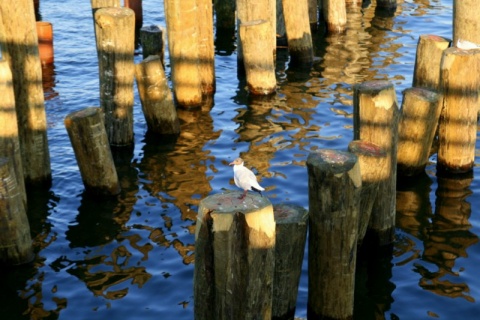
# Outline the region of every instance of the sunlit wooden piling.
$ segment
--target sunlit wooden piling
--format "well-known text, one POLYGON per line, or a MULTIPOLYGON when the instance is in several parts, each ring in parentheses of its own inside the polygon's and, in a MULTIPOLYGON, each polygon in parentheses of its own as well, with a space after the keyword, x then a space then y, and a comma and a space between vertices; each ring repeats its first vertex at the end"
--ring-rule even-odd
POLYGON ((346 4, 344 0, 339 1, 337 0, 323 0, 323 14, 327 25, 327 29, 329 33, 341 33, 345 31, 347 19, 346 18, 346 4))
POLYGON ((290 65, 294 67, 298 66, 307 67, 311 66, 313 62, 313 48, 312 39, 308 17, 308 5, 307 0, 298 1, 294 0, 283 0, 282 2, 287 40, 290 57, 290 65))
POLYGON ((431 148, 434 140, 442 107, 442 98, 441 94, 426 89, 416 88, 408 88, 403 92, 402 111, 399 123, 398 136, 397 163, 397 170, 399 175, 413 176, 419 174, 424 170, 431 152, 431 148))
POLYGON ((90 107, 68 114, 64 122, 72 145, 86 191, 91 194, 97 196, 111 196, 120 193, 120 186, 108 140, 103 120, 103 115, 101 109, 96 107, 90 107))
POLYGON ((54 62, 53 36, 53 28, 51 22, 40 21, 36 21, 36 27, 38 39, 39 54, 42 65, 48 65, 54 62))
POLYGON ((135 28, 138 29, 142 27, 143 23, 143 0, 124 0, 124 6, 133 10, 135 14, 135 28))
POLYGON ((209 196, 201 201, 198 210, 195 237, 194 303, 195 319, 200 320, 229 319, 272 319, 272 298, 275 251, 275 225, 273 207, 267 197, 249 193, 244 199, 238 199, 242 192, 230 192, 209 196))
POLYGON ((15 175, 14 165, 11 159, 0 156, 0 265, 13 266, 30 262, 34 258, 30 232, 30 228, 20 188, 17 182, 18 178, 15 175))
POLYGON ((387 159, 384 166, 377 168, 377 178, 380 182, 378 196, 374 204, 370 221, 369 227, 379 245, 384 245, 389 244, 393 241, 395 224, 395 202, 397 167, 397 145, 398 135, 397 131, 399 115, 398 104, 395 91, 393 84, 387 81, 369 81, 354 86, 354 139, 368 141, 373 143, 384 149, 387 154, 387 159))
POLYGON ((457 46, 459 41, 463 42, 467 41, 477 46, 480 46, 480 7, 477 0, 453 0, 453 45, 457 46))
POLYGON ((420 35, 417 45, 416 56, 412 86, 416 87, 429 89, 437 91, 439 90, 440 76, 440 68, 443 51, 449 47, 451 40, 446 38, 441 37, 434 35, 420 35))
POLYGON ((2 49, 2 57, 9 62, 12 73, 17 115, 19 138, 21 150, 25 183, 33 185, 51 185, 51 174, 50 159, 47 136, 47 124, 42 83, 42 72, 38 49, 38 39, 35 20, 34 10, 31 0, 19 0, 17 1, 0 1, 0 14, 3 20, 5 45, 2 49))
POLYGON ((143 111, 149 131, 159 134, 178 134, 180 131, 180 125, 172 95, 168 83, 160 57, 151 55, 135 66, 135 74, 143 111))
POLYGON ((94 17, 96 11, 101 8, 114 7, 120 7, 120 0, 91 0, 92 13, 94 17))
POLYGON ((443 108, 441 117, 439 123, 439 144, 437 169, 458 173, 466 172, 472 170, 474 164, 477 127, 477 117, 479 109, 480 98, 479 94, 480 80, 480 49, 464 50, 453 47, 445 50, 441 66, 441 81, 440 85, 443 95, 443 108))
POLYGON ((274 214, 276 226, 275 255, 275 268, 273 286, 273 296, 272 319, 293 319, 295 314, 297 297, 302 268, 302 264, 304 256, 308 223, 308 211, 302 207, 290 204, 279 204, 274 206, 274 214))
POLYGON ((142 48, 142 54, 144 59, 151 55, 155 55, 159 57, 164 67, 165 45, 165 31, 162 27, 154 25, 149 26, 145 26, 140 29, 140 41, 142 48))
POLYGON ((213 7, 212 0, 197 0, 199 31, 199 72, 201 77, 202 91, 203 95, 212 95, 216 92, 215 69, 215 58, 213 20, 213 7))
POLYGON ((246 22, 240 24, 239 36, 242 44, 244 63, 246 74, 246 78, 249 92, 253 95, 268 95, 276 92, 276 81, 274 59, 272 54, 271 39, 271 26, 266 20, 255 20, 246 22))
POLYGON ((95 16, 95 27, 99 65, 100 91, 100 105, 104 112, 105 116, 105 125, 110 145, 120 147, 133 145, 133 114, 134 94, 133 90, 134 74, 134 52, 135 38, 134 13, 131 9, 110 7, 112 8, 102 8, 96 11, 95 16))
POLYGON ((373 207, 377 197, 380 181, 378 178, 378 168, 385 166, 385 163, 387 159, 385 150, 373 143, 360 140, 354 140, 348 144, 348 151, 356 155, 359 163, 362 181, 361 198, 359 210, 358 237, 357 244, 361 245, 367 231, 373 207))
POLYGON ((323 149, 310 153, 307 159, 309 198, 309 232, 308 255, 308 275, 309 279, 308 292, 308 317, 314 319, 322 318, 335 319, 348 319, 353 316, 355 273, 359 209, 360 205, 361 175, 357 157, 353 153, 327 149, 323 149))
POLYGON ((7 158, 11 159, 11 164, 15 171, 15 176, 17 179, 18 191, 22 197, 24 207, 27 208, 27 201, 25 188, 23 167, 21 153, 18 131, 17 114, 15 108, 15 102, 14 91, 12 83, 12 74, 7 61, 3 59, 0 59, 0 122, 2 125, 0 127, 0 158, 7 158))
POLYGON ((202 77, 200 76, 199 61, 199 31, 198 16, 196 4, 196 0, 184 0, 180 1, 174 0, 165 0, 165 10, 167 29, 169 54, 171 66, 171 76, 173 85, 174 99, 179 106, 187 108, 198 107, 202 105, 202 77))

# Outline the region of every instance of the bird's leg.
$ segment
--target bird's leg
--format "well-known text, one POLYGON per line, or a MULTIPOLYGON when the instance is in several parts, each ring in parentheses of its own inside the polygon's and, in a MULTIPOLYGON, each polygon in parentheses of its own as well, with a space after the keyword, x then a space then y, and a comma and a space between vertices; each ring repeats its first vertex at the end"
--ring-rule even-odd
POLYGON ((247 191, 248 190, 244 190, 244 193, 237 199, 244 199, 246 197, 247 191))

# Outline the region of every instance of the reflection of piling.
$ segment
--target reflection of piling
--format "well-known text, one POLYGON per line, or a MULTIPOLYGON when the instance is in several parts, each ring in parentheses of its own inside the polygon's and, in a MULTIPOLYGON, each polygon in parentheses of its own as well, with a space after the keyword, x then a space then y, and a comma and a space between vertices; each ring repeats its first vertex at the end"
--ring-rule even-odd
POLYGON ((135 27, 136 29, 140 29, 142 27, 143 23, 143 0, 124 0, 124 6, 133 10, 135 14, 135 27))
POLYGON ((282 2, 285 24, 288 48, 291 59, 290 66, 301 66, 310 67, 313 62, 313 50, 312 39, 308 17, 308 5, 307 1, 283 0, 282 2))
POLYGON ((161 134, 178 134, 180 130, 180 126, 172 96, 160 57, 156 56, 150 56, 135 66, 135 74, 143 111, 149 131, 161 134))
POLYGON ((296 304, 298 289, 302 268, 308 224, 308 211, 301 207, 295 205, 285 204, 274 205, 274 214, 276 226, 275 255, 275 268, 273 286, 273 296, 272 319, 293 319, 295 314, 296 304))
POLYGON ((32 243, 30 233, 30 228, 23 200, 23 196, 15 175, 14 165, 9 158, 0 157, 0 265, 16 265, 30 262, 33 258, 32 243))
POLYGON ((167 27, 169 55, 171 64, 171 74, 173 86, 174 97, 178 105, 186 108, 193 107, 198 107, 202 105, 202 83, 199 68, 199 36, 196 0, 184 0, 180 1, 174 0, 165 0, 165 11, 167 27))
POLYGON ((18 128, 25 182, 29 184, 51 184, 51 176, 50 159, 48 147, 46 115, 44 105, 44 96, 42 84, 42 73, 38 50, 38 40, 33 6, 30 0, 21 0, 17 1, 0 1, 0 14, 3 20, 4 28, 4 38, 6 45, 2 53, 3 58, 9 62, 12 73, 18 124, 18 128))
POLYGON ((361 179, 360 168, 356 157, 353 153, 323 149, 309 155, 307 160, 309 193, 309 219, 308 270, 309 274, 308 307, 308 318, 348 319, 353 316, 353 310, 358 222, 358 213, 360 202, 361 179))
POLYGON ((276 82, 274 61, 272 53, 271 30, 270 24, 264 20, 255 20, 241 23, 239 32, 240 40, 242 44, 244 63, 248 88, 249 92, 254 95, 268 95, 274 93, 276 89, 276 82))
POLYGON ((396 173, 397 159, 397 128, 399 111, 394 86, 390 82, 384 81, 368 81, 354 87, 354 138, 371 142, 384 149, 387 154, 384 165, 378 168, 377 176, 380 182, 379 189, 379 194, 374 204, 370 221, 369 229, 373 232, 380 245, 390 244, 394 238, 395 213, 396 173))
POLYGON ((418 174, 424 170, 427 163, 437 127, 442 105, 442 99, 441 95, 429 90, 417 88, 408 88, 403 93, 402 112, 399 123, 398 136, 397 165, 398 173, 403 175, 410 176, 418 174))
POLYGON ((133 144, 133 112, 134 94, 133 90, 134 72, 134 64, 133 60, 134 52, 134 14, 132 10, 127 8, 115 8, 102 8, 95 12, 95 29, 97 40, 97 45, 99 64, 100 90, 100 103, 105 115, 105 124, 109 141, 112 146, 128 146, 133 144))
POLYGON ((357 156, 360 167, 362 181, 361 198, 359 211, 358 236, 358 245, 361 244, 366 234, 370 219, 372 210, 378 193, 379 186, 381 179, 378 178, 379 168, 385 165, 386 157, 386 152, 377 145, 366 141, 358 140, 353 140, 348 147, 348 151, 356 155, 357 156))
POLYGON ((381 12, 390 16, 393 16, 397 8, 397 1, 399 0, 377 0, 376 7, 376 11, 381 11, 381 12))
POLYGON ((42 65, 48 65, 54 62, 53 36, 53 30, 51 22, 37 21, 36 24, 37 34, 38 38, 39 54, 42 65))
POLYGON ((195 313, 195 319, 271 319, 275 240, 275 225, 273 207, 268 198, 252 194, 248 194, 244 200, 238 199, 240 192, 213 195, 202 200, 198 209, 195 239, 194 307, 195 313))
POLYGON ((466 50, 454 48, 445 49, 441 67, 441 87, 443 95, 443 106, 442 115, 439 122, 439 145, 437 169, 459 173, 472 170, 474 163, 477 126, 477 117, 480 99, 478 87, 480 87, 480 49, 466 50))
POLYGON ((328 32, 333 33, 340 33, 345 31, 347 21, 346 14, 346 6, 345 1, 331 0, 323 0, 323 12, 324 18, 326 22, 328 32))
POLYGON ((76 112, 70 113, 65 119, 65 125, 76 156, 77 161, 86 191, 94 195, 115 195, 120 192, 120 188, 117 174, 110 149, 103 121, 103 115, 100 108, 90 107, 76 112))
POLYGON ((140 42, 142 46, 142 53, 144 59, 151 55, 158 55, 164 67, 165 31, 161 27, 154 25, 149 26, 145 26, 140 29, 140 42))
POLYGON ((478 0, 453 0, 453 43, 456 47, 459 41, 467 41, 472 43, 480 47, 480 16, 478 8, 478 0))
POLYGON ((216 89, 215 84, 214 43, 213 34, 214 36, 213 25, 213 7, 212 0, 197 0, 199 31, 199 70, 202 86, 202 93, 205 95, 213 95, 216 89))
POLYGON ((449 47, 451 40, 441 37, 433 35, 420 35, 417 46, 413 80, 413 87, 418 87, 425 88, 437 91, 439 90, 440 76, 440 68, 443 51, 449 47))
POLYGON ((27 204, 23 169, 18 132, 17 115, 15 109, 15 102, 14 93, 12 85, 12 74, 7 61, 0 59, 0 98, 0 123, 3 123, 0 127, 0 158, 7 158, 11 159, 11 164, 15 170, 15 175, 19 189, 19 193, 21 194, 25 208, 27 204))

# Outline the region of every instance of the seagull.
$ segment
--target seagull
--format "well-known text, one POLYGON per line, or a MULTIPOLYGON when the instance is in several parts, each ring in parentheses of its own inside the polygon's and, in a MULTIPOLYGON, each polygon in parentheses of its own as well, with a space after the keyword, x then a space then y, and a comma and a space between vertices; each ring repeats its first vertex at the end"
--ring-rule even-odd
POLYGON ((262 191, 266 190, 258 184, 255 174, 250 170, 244 166, 244 162, 242 158, 238 158, 229 164, 231 167, 233 164, 234 177, 234 181, 236 186, 244 190, 243 195, 238 199, 244 199, 248 191, 249 190, 257 192, 262 196, 261 190, 262 191))

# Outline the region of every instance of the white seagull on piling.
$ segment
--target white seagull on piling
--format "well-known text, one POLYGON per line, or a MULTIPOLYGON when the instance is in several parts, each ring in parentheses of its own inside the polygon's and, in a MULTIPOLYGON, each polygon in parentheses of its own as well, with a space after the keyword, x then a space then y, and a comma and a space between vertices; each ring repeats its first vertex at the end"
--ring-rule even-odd
POLYGON ((255 174, 250 170, 244 166, 244 162, 242 158, 238 158, 229 164, 231 167, 233 164, 234 176, 234 181, 236 186, 244 190, 243 195, 238 199, 243 199, 246 195, 249 190, 257 192, 262 196, 261 190, 262 191, 266 190, 258 184, 255 174))

